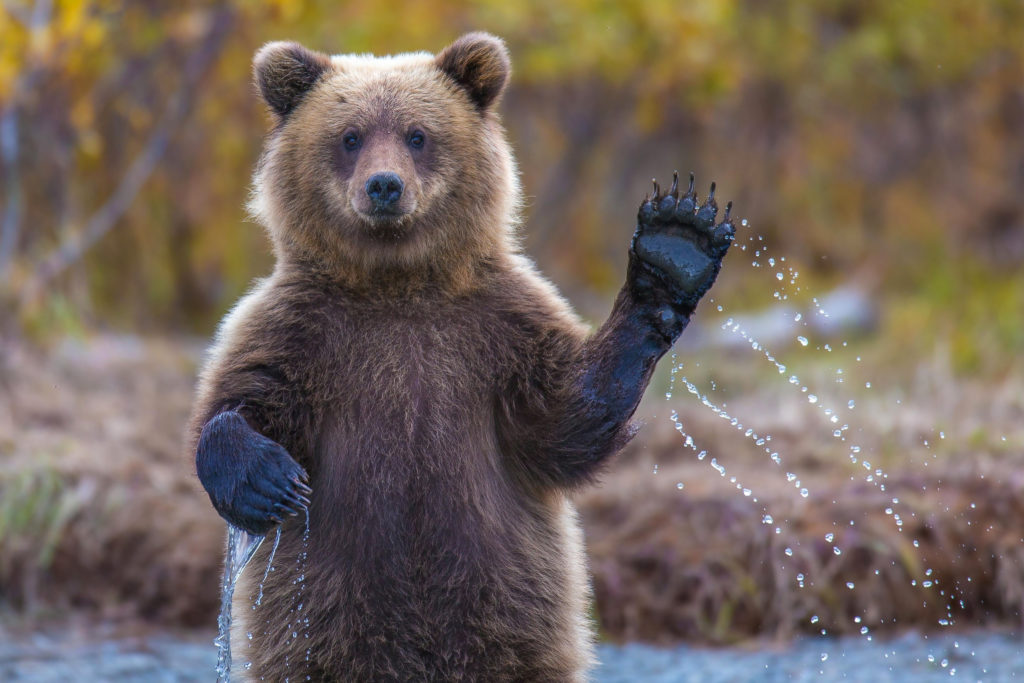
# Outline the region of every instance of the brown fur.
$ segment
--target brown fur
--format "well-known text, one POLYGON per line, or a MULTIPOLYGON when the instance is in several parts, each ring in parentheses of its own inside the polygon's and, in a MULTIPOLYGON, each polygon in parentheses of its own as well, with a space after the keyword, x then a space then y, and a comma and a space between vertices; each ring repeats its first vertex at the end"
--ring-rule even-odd
MULTIPOLYGON (((313 490, 304 583, 298 586, 303 520, 288 520, 261 607, 250 607, 268 552, 266 545, 248 568, 236 598, 235 660, 252 660, 251 676, 273 680, 310 675, 313 680, 580 680, 591 662, 591 633, 585 617, 589 595, 577 522, 566 492, 592 475, 591 465, 552 459, 581 402, 571 391, 576 369, 610 342, 600 334, 590 339, 569 307, 516 249, 513 236, 519 193, 511 153, 491 104, 498 100, 508 59, 496 38, 476 36, 461 40, 436 58, 425 54, 392 58, 338 57, 272 132, 256 175, 253 211, 264 221, 274 242, 278 266, 226 318, 201 380, 191 425, 192 454, 204 423, 223 409, 239 409, 253 428, 282 445, 309 473, 313 490), (362 215, 354 199, 368 173, 393 169, 404 177, 413 206, 400 221, 379 225, 362 215), (364 133, 367 146, 352 165, 337 161, 338 140, 353 126, 364 133), (433 148, 417 158, 401 147, 402 137, 412 125, 424 129, 433 148)), ((606 437, 607 452, 620 446, 626 429, 615 426, 606 437)))

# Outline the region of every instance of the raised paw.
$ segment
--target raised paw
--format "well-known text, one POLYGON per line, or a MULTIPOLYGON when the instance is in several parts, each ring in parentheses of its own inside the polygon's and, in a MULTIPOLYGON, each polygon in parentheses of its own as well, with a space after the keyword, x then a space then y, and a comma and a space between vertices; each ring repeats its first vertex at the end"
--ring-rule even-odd
POLYGON ((690 174, 688 190, 679 197, 678 174, 674 173, 671 188, 664 195, 655 179, 653 195, 644 199, 638 213, 638 222, 631 248, 631 278, 640 297, 667 295, 670 302, 691 311, 714 282, 721 266, 721 262, 734 238, 735 229, 730 219, 732 203, 728 202, 722 221, 715 225, 718 207, 714 197, 716 183, 711 183, 709 195, 702 206, 694 191, 694 175, 690 174))
POLYGON ((307 484, 308 475, 283 447, 253 430, 239 413, 227 410, 213 418, 204 428, 200 438, 196 459, 198 475, 216 510, 228 522, 250 533, 263 535, 287 516, 294 515, 308 508, 312 491, 307 484))

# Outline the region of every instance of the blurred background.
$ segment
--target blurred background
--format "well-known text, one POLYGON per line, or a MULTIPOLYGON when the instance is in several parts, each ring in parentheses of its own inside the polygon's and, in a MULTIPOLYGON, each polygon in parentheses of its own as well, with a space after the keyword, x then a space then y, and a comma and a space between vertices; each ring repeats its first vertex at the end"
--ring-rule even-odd
POLYGON ((711 296, 656 378, 641 411, 648 424, 598 488, 581 495, 602 635, 613 641, 732 643, 749 638, 979 625, 1018 626, 1024 605, 1024 391, 1024 6, 1017 0, 736 0, 612 2, 401 2, 4 0, 0 14, 0 621, 16 631, 82 619, 91 623, 213 628, 224 530, 199 487, 181 443, 197 365, 217 322, 252 281, 273 267, 268 241, 242 209, 269 119, 250 81, 251 55, 266 40, 291 39, 327 53, 437 51, 466 30, 488 30, 506 39, 515 71, 501 110, 521 171, 526 200, 524 248, 585 316, 599 323, 622 280, 635 211, 653 176, 666 183, 672 170, 695 171, 702 194, 711 179, 746 221, 711 296), (695 399, 685 382, 754 433, 754 439, 695 399))

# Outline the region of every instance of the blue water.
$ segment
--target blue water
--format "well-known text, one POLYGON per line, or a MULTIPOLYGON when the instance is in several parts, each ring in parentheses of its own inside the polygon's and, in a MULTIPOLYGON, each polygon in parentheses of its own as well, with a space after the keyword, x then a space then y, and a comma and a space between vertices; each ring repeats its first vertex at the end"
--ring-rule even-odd
MULTIPOLYGON (((664 649, 635 644, 622 646, 602 645, 597 650, 602 664, 593 674, 594 683, 679 682, 722 683, 817 681, 891 682, 970 681, 1012 681, 1024 678, 1024 642, 1010 635, 990 632, 975 632, 966 634, 919 635, 909 634, 887 641, 859 637, 809 639, 774 647, 707 649, 682 646, 664 649)), ((107 683, 208 682, 216 679, 217 652, 209 646, 210 637, 205 633, 185 637, 163 634, 92 641, 61 634, 39 634, 15 638, 0 632, 0 681, 43 683, 107 683)))
POLYGON ((604 646, 598 649, 602 665, 594 674, 595 683, 622 683, 640 681, 663 683, 689 682, 714 683, 821 681, 887 682, 966 681, 1009 681, 1024 679, 1024 641, 1012 635, 987 632, 930 635, 908 634, 890 640, 868 639, 861 637, 807 639, 776 647, 705 649, 684 646, 662 649, 644 645, 604 646))

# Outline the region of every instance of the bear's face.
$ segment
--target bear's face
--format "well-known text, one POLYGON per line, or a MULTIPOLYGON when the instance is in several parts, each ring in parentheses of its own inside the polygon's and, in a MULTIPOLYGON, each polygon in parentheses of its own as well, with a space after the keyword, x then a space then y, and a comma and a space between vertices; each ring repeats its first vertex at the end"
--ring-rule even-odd
POLYGON ((468 34, 437 55, 421 53, 382 58, 346 55, 327 57, 292 43, 271 43, 256 53, 255 70, 256 82, 276 121, 256 174, 252 209, 269 228, 280 256, 295 256, 333 269, 362 271, 400 267, 459 267, 451 260, 504 247, 519 194, 510 153, 494 109, 509 75, 508 55, 501 41, 485 34, 468 34))

